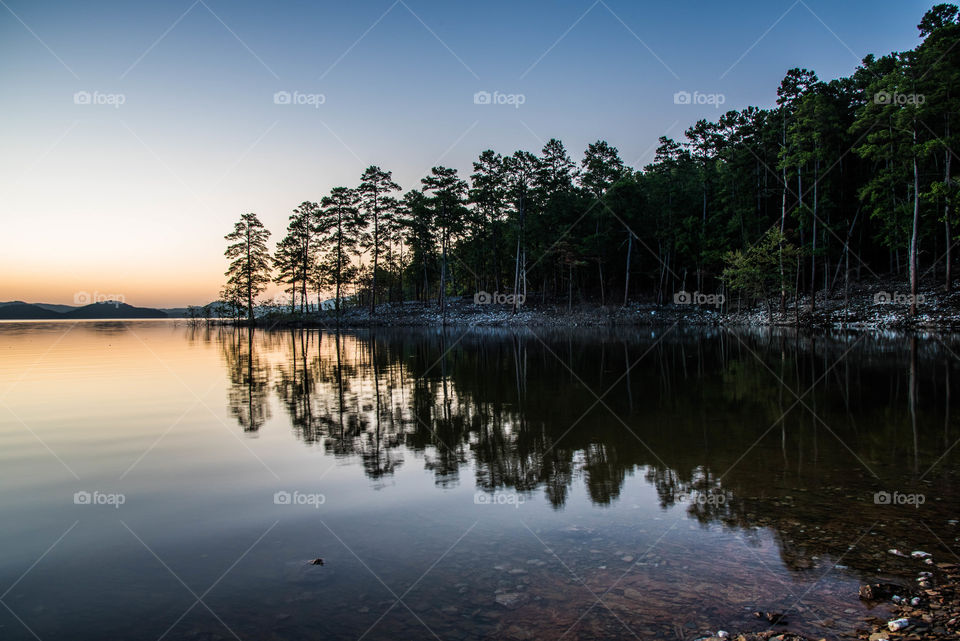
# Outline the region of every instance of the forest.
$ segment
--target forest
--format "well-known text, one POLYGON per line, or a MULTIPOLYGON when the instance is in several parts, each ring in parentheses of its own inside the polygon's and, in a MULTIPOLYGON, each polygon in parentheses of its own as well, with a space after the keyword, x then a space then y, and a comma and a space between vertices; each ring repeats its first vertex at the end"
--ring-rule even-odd
POLYGON ((637 170, 626 165, 615 147, 603 139, 589 145, 576 162, 559 139, 550 139, 538 153, 481 151, 468 177, 449 167, 435 166, 416 188, 404 192, 388 171, 373 165, 362 172, 358 186, 337 186, 317 202, 304 201, 292 211, 287 228, 271 253, 267 244, 270 233, 254 213, 243 214, 227 238, 228 280, 220 299, 238 316, 252 321, 259 297, 273 282, 283 288, 291 314, 363 305, 374 315, 380 303, 416 300, 446 308, 448 300, 490 291, 511 294, 514 311, 519 303, 612 306, 639 300, 670 304, 676 291, 735 292, 784 314, 788 304, 815 306, 863 279, 887 277, 908 284, 912 315, 921 281, 951 292, 956 223, 957 184, 953 177, 960 110, 960 16, 956 5, 940 4, 927 11, 918 25, 919 44, 913 50, 866 57, 850 76, 826 81, 804 67, 788 70, 776 91, 776 107, 729 110, 716 121, 700 120, 686 130, 682 141, 661 136, 653 162, 637 170))

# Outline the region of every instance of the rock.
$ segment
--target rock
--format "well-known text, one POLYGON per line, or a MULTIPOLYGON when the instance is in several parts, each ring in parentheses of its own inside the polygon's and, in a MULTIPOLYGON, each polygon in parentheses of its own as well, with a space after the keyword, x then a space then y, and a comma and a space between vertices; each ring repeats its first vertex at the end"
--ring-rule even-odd
POLYGON ((786 625, 787 623, 784 613, 768 612, 762 612, 758 611, 753 613, 755 617, 761 619, 765 619, 769 622, 778 625, 786 625))
POLYGON ((892 620, 886 624, 890 631, 894 632, 905 629, 911 625, 909 619, 903 618, 892 620))
POLYGON ((524 641, 536 638, 536 635, 529 629, 516 625, 512 625, 506 629, 504 633, 506 638, 513 639, 520 641, 524 641))
POLYGON ((891 583, 877 583, 861 586, 859 589, 859 599, 869 601, 878 601, 887 599, 895 595, 895 593, 902 591, 902 587, 891 583))
POLYGON ((519 606, 525 599, 523 594, 512 592, 497 594, 495 600, 497 604, 509 608, 513 608, 519 606))
POLYGON ((639 591, 635 589, 631 588, 624 588, 624 597, 633 600, 640 600, 643 598, 643 594, 639 591))

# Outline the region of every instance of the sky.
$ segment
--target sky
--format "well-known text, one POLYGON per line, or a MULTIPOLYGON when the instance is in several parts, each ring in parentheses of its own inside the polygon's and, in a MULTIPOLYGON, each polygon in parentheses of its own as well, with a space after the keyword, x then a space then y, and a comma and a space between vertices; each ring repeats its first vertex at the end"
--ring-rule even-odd
POLYGON ((159 2, 0 0, 0 289, 0 299, 69 304, 113 296, 137 306, 173 307, 214 301, 225 277, 224 238, 242 212, 256 212, 279 241, 292 209, 305 200, 318 201, 335 185, 355 186, 363 169, 373 163, 391 172, 405 190, 415 188, 433 165, 455 166, 465 178, 481 150, 538 152, 550 137, 560 138, 577 162, 588 144, 602 138, 618 148, 626 163, 638 169, 652 160, 659 135, 682 139, 684 130, 701 118, 715 120, 724 110, 775 104, 777 86, 789 67, 813 68, 824 81, 850 74, 865 55, 910 49, 919 42, 916 24, 933 2, 882 0, 773 0, 715 3, 702 0, 544 0, 469 2, 394 0, 349 2, 185 0, 159 2))

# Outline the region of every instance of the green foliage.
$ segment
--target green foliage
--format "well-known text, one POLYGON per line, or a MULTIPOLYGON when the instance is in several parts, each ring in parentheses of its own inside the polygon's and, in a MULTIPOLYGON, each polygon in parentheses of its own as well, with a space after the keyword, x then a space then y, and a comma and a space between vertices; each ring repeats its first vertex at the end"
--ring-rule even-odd
POLYGON ((788 242, 778 229, 772 227, 755 243, 745 250, 736 250, 728 252, 724 258, 725 264, 722 279, 728 289, 745 293, 750 298, 767 301, 775 291, 779 293, 781 278, 780 268, 781 262, 785 267, 786 283, 788 293, 796 273, 796 265, 799 254, 797 248, 788 242))

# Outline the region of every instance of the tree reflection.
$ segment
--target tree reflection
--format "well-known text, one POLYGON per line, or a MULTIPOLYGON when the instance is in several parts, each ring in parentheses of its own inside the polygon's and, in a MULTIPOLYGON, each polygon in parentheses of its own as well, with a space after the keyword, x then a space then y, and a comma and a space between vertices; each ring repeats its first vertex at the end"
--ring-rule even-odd
POLYGON ((933 342, 889 340, 852 350, 858 338, 843 333, 820 338, 773 332, 676 334, 662 339, 620 331, 614 341, 604 331, 581 335, 523 332, 471 331, 461 335, 443 331, 327 332, 303 329, 253 333, 244 329, 219 334, 230 380, 229 410, 246 432, 256 432, 269 417, 268 391, 272 388, 298 439, 338 457, 356 457, 371 480, 387 477, 403 464, 405 451, 415 453, 440 487, 457 484, 463 465, 473 464, 478 488, 489 492, 504 487, 520 492, 543 491, 552 505, 561 509, 579 478, 594 503, 605 506, 619 500, 629 477, 639 472, 654 488, 664 509, 697 494, 721 492, 733 497, 724 504, 689 503, 688 510, 697 520, 724 520, 736 512, 735 497, 769 495, 768 479, 800 486, 832 466, 858 467, 858 461, 883 459, 900 442, 909 470, 917 474, 950 437, 950 366, 933 368, 927 362, 944 362, 950 356, 933 342))
POLYGON ((822 557, 843 558, 850 567, 874 568, 877 561, 861 549, 849 550, 850 534, 883 518, 886 535, 916 536, 913 520, 888 519, 869 498, 879 488, 875 470, 883 470, 885 486, 907 489, 930 467, 927 483, 937 482, 945 505, 958 498, 947 495, 953 479, 940 458, 957 437, 951 426, 952 345, 893 337, 860 346, 855 335, 804 336, 766 331, 738 333, 704 332, 659 336, 619 331, 615 339, 603 331, 579 334, 521 331, 423 331, 329 332, 301 329, 255 333, 242 329, 217 334, 229 376, 229 411, 245 432, 255 433, 268 419, 271 389, 298 439, 333 456, 358 461, 369 479, 382 483, 413 455, 443 488, 457 485, 466 464, 480 491, 542 492, 554 509, 563 509, 576 485, 582 484, 591 503, 604 507, 623 499, 640 502, 642 489, 627 484, 636 476, 653 488, 661 509, 679 508, 702 525, 719 524, 742 531, 745 542, 759 544, 755 529, 769 526, 787 567, 808 572, 822 557))
POLYGON ((266 368, 260 356, 257 343, 254 339, 254 329, 238 328, 233 331, 221 333, 220 344, 223 357, 226 363, 230 385, 228 395, 228 408, 230 413, 237 421, 245 432, 257 432, 270 417, 270 410, 268 400, 268 386, 269 380, 266 368))

